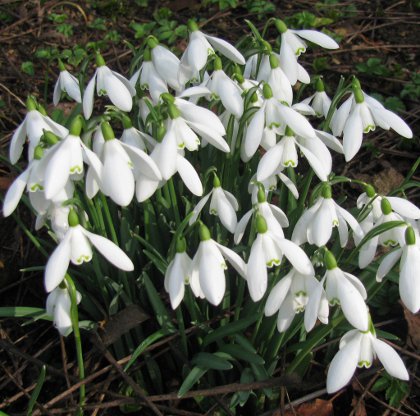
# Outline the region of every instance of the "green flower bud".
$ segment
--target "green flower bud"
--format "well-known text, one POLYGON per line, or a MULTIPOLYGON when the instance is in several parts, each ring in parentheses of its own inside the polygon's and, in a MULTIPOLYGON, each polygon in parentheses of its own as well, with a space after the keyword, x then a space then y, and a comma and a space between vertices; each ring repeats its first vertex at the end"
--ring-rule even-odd
POLYGON ((106 65, 104 60, 102 56, 98 51, 96 54, 96 66, 99 67, 104 66, 106 65))
POLYGON ((214 68, 215 72, 217 70, 222 70, 223 66, 222 68, 222 62, 221 60, 217 55, 214 59, 214 68))
POLYGON ((162 124, 160 124, 157 129, 157 138, 158 142, 161 142, 166 133, 166 129, 164 125, 162 124))
POLYGON ((175 98, 169 93, 162 93, 160 97, 163 101, 170 103, 174 103, 175 102, 175 98))
POLYGON ((268 229, 267 224, 265 219, 261 214, 257 214, 256 217, 256 227, 257 231, 259 234, 263 234, 267 232, 268 229))
POLYGON ((122 118, 123 127, 124 129, 128 129, 132 127, 133 125, 130 118, 126 115, 123 115, 122 118))
POLYGON ((252 103, 256 103, 258 100, 258 94, 255 92, 254 92, 251 97, 251 101, 252 103))
POLYGON ((209 230, 206 225, 205 225, 202 223, 200 223, 199 233, 200 239, 200 241, 206 241, 211 239, 211 235, 209 230))
POLYGON ((318 77, 315 84, 316 90, 318 92, 324 92, 325 90, 324 84, 321 77, 318 77))
POLYGON ((70 211, 68 215, 68 220, 69 226, 74 227, 78 225, 79 225, 79 219, 77 214, 75 210, 74 209, 70 209, 70 211))
POLYGON ((37 105, 38 110, 42 115, 47 116, 47 113, 44 107, 40 104, 37 105))
POLYGON ((285 23, 281 20, 280 19, 276 19, 275 22, 275 26, 277 30, 281 33, 285 33, 288 29, 285 23))
POLYGON ((353 77, 352 82, 352 88, 355 89, 357 88, 361 89, 361 85, 360 82, 357 77, 353 77))
POLYGON ((263 41, 262 44, 265 50, 265 52, 270 54, 272 52, 272 48, 270 44, 266 41, 263 41))
POLYGON ((258 188, 257 197, 258 203, 262 203, 266 202, 265 190, 264 189, 263 185, 260 184, 258 188))
POLYGON ((416 244, 416 238, 415 233, 412 227, 410 226, 409 225, 406 229, 405 234, 405 240, 407 245, 412 245, 416 244))
POLYGON ((294 131, 288 126, 286 126, 285 132, 285 136, 294 136, 294 131))
POLYGON ((26 106, 28 111, 32 111, 37 109, 37 106, 35 98, 33 96, 29 95, 26 102, 26 106))
POLYGON ((278 68, 279 64, 279 62, 277 58, 274 54, 271 54, 269 58, 271 70, 272 69, 278 68))
POLYGON ((39 145, 37 145, 34 150, 34 159, 37 160, 41 160, 43 156, 44 152, 44 149, 39 145))
POLYGON ((364 102, 364 96, 362 90, 359 88, 353 88, 353 92, 356 103, 359 104, 364 102))
POLYGON ((373 198, 376 194, 375 188, 371 185, 370 184, 366 184, 364 188, 365 188, 365 192, 366 194, 369 198, 373 198))
POLYGON ((336 268, 337 267, 337 263, 334 255, 327 249, 325 250, 324 259, 324 263, 327 269, 328 270, 332 270, 336 268))
POLYGON ((107 141, 115 139, 115 135, 113 130, 109 122, 105 121, 106 122, 102 122, 101 126, 101 130, 105 141, 107 141))
POLYGON ((186 241, 184 237, 181 237, 177 239, 176 246, 176 252, 178 253, 182 253, 186 251, 186 241))
POLYGON ((168 113, 170 117, 172 120, 177 118, 180 117, 181 114, 179 109, 173 104, 168 102, 168 113))
POLYGON ((213 186, 214 188, 221 187, 221 184, 219 179, 217 175, 215 173, 214 175, 213 182, 213 186))
POLYGON ((191 32, 198 31, 199 29, 197 24, 195 20, 193 19, 189 19, 187 23, 188 30, 191 32))
POLYGON ((59 139, 55 134, 50 131, 44 131, 43 136, 44 141, 49 145, 51 146, 57 143, 58 143, 59 139))
POLYGON ((150 49, 152 49, 159 45, 159 43, 157 39, 153 36, 149 36, 147 40, 147 44, 150 49))
POLYGON ((151 52, 149 48, 145 48, 143 56, 143 61, 147 61, 148 62, 152 61, 152 59, 151 52))
POLYGON ((330 184, 326 183, 325 183, 322 189, 322 193, 321 194, 323 198, 328 199, 332 198, 332 190, 330 184))
POLYGON ((241 84, 244 82, 244 76, 243 78, 242 74, 236 74, 235 72, 234 76, 240 85, 241 84))
POLYGON ((72 120, 69 131, 71 135, 77 136, 79 137, 80 136, 83 125, 83 119, 81 115, 79 114, 72 120))
POLYGON ((264 83, 263 88, 263 94, 265 99, 269 99, 273 97, 272 89, 268 83, 264 83))
POLYGON ((384 215, 389 215, 391 212, 392 214, 392 208, 390 203, 386 198, 382 198, 381 203, 381 209, 384 215))
POLYGON ((60 72, 66 71, 66 68, 64 64, 61 60, 62 59, 58 59, 58 65, 60 72))

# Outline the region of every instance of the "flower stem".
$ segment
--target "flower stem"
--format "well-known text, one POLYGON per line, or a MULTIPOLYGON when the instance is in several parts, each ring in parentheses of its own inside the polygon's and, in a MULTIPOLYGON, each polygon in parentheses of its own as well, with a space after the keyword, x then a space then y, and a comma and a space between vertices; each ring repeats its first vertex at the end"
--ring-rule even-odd
POLYGON ((105 195, 101 193, 101 200, 105 215, 111 234, 112 241, 117 245, 119 245, 117 235, 114 226, 113 222, 109 209, 105 195))
MULTIPOLYGON (((71 302, 71 307, 70 312, 74 336, 75 340, 77 360, 79 372, 79 378, 82 382, 85 378, 84 364, 80 331, 79 326, 79 321, 77 303, 77 293, 75 285, 73 281, 70 276, 66 273, 66 281, 68 285, 71 302)), ((80 386, 79 404, 80 406, 78 413, 78 415, 83 415, 83 407, 85 400, 85 386, 84 384, 80 386)))
POLYGON ((181 218, 180 217, 178 204, 176 194, 175 188, 173 183, 173 179, 172 178, 168 180, 169 194, 170 192, 171 203, 175 218, 176 223, 177 227, 181 222, 181 218))

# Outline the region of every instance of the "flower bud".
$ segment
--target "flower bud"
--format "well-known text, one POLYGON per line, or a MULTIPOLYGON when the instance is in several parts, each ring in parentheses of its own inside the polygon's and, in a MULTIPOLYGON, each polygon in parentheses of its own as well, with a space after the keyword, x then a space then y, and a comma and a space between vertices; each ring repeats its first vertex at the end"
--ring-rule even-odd
POLYGON ((72 121, 69 130, 71 135, 79 137, 80 136, 83 125, 83 119, 81 115, 77 115, 72 121))
POLYGON ((362 90, 359 88, 353 88, 353 92, 356 103, 359 104, 364 102, 364 96, 362 90))
POLYGON ((206 241, 211 239, 211 235, 209 230, 206 225, 205 225, 202 223, 200 223, 199 231, 200 241, 206 241))
POLYGON ((176 246, 176 252, 179 253, 184 253, 186 250, 186 241, 184 237, 181 237, 177 239, 176 246))
POLYGON ((277 58, 274 54, 271 54, 269 58, 271 70, 272 69, 278 68, 279 64, 279 62, 277 58))
POLYGON ((405 235, 405 241, 407 245, 415 245, 416 243, 416 238, 414 230, 411 226, 409 226, 406 228, 405 235))
POLYGON ((216 188, 221 186, 220 180, 219 179, 217 175, 215 174, 214 173, 213 183, 213 187, 216 188))
POLYGON ((36 160, 38 160, 42 159, 44 151, 44 149, 39 145, 37 145, 34 150, 34 159, 36 160))
POLYGON ((31 111, 36 110, 37 106, 36 102, 33 96, 29 95, 26 102, 26 106, 28 111, 31 111))
POLYGON ((144 51, 143 58, 143 60, 144 62, 148 62, 152 61, 151 52, 149 48, 147 46, 144 51))
POLYGON ((324 92, 325 90, 324 84, 321 77, 318 77, 315 84, 316 90, 318 92, 324 92))
POLYGON ((162 124, 160 124, 157 129, 157 141, 160 142, 162 141, 166 133, 166 129, 164 125, 162 124))
POLYGON ((292 129, 288 126, 286 126, 285 132, 285 136, 293 137, 294 135, 294 133, 292 129))
POLYGON ((188 30, 191 32, 198 31, 199 29, 197 24, 195 20, 193 19, 189 19, 187 23, 188 30))
POLYGON ((126 115, 123 115, 122 118, 123 128, 126 129, 130 129, 133 125, 130 118, 126 115))
POLYGON ((332 190, 330 184, 326 183, 325 182, 322 189, 322 193, 321 193, 323 198, 328 199, 332 198, 332 190))
POLYGON ((43 140, 49 145, 52 146, 57 143, 58 143, 59 139, 58 138, 53 132, 44 130, 43 136, 43 140))
POLYGON ((267 224, 265 219, 261 214, 257 214, 256 217, 256 227, 257 231, 259 234, 263 234, 267 232, 268 229, 267 224))
POLYGON ((268 83, 264 83, 263 88, 263 94, 265 99, 269 99, 273 97, 272 89, 268 83))
POLYGON ((365 187, 365 191, 366 195, 370 198, 373 198, 376 194, 375 188, 371 185, 370 184, 366 184, 365 187))
POLYGON ((181 114, 178 108, 173 104, 169 102, 168 105, 168 113, 170 117, 172 120, 177 118, 180 117, 181 114))
POLYGON ((70 209, 70 211, 68 215, 68 220, 69 226, 74 227, 78 225, 79 225, 79 219, 77 214, 75 210, 74 209, 70 209))
POLYGON ((58 65, 60 72, 66 71, 66 68, 64 64, 61 60, 62 59, 58 59, 58 65))
POLYGON ((327 249, 325 250, 324 259, 324 263, 327 269, 328 270, 332 270, 336 268, 337 267, 337 263, 334 255, 327 249))
POLYGON ((262 44, 265 49, 265 52, 269 54, 272 52, 272 48, 270 44, 266 41, 263 41, 262 44))
POLYGON ((214 59, 214 69, 215 71, 220 70, 222 70, 223 66, 222 68, 222 62, 221 60, 217 55, 214 59))
POLYGON ((381 209, 384 215, 388 215, 391 214, 392 210, 391 204, 390 203, 386 198, 382 198, 381 203, 381 209))
POLYGON ((258 203, 262 203, 266 202, 266 199, 265 192, 264 188, 262 184, 259 184, 258 188, 257 197, 258 203))
POLYGON ((280 19, 276 19, 275 22, 275 26, 277 30, 281 33, 285 33, 288 29, 285 23, 281 20, 280 19))
POLYGON ((167 92, 160 94, 160 98, 164 101, 168 102, 169 103, 173 103, 175 102, 175 98, 169 93, 165 93, 167 92))
POLYGON ((148 45, 150 49, 152 49, 159 45, 159 43, 157 39, 153 36, 149 36, 147 40, 147 45, 148 45))
POLYGON ((109 122, 106 121, 101 124, 101 130, 105 141, 107 141, 115 139, 115 135, 113 130, 109 122))
POLYGON ((106 65, 104 60, 102 56, 98 51, 96 54, 96 66, 99 67, 104 66, 106 65))

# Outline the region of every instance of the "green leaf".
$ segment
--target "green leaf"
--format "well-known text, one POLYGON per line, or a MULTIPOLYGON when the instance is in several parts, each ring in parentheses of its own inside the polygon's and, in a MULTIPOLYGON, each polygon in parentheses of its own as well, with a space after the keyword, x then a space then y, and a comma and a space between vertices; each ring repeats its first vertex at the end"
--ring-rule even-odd
POLYGON ((151 345, 163 337, 171 333, 166 330, 162 329, 160 329, 146 338, 147 339, 143 340, 133 353, 132 356, 129 361, 124 368, 124 371, 127 371, 142 353, 151 345))
POLYGON ((27 415, 31 415, 33 410, 33 408, 39 395, 45 380, 46 372, 46 367, 44 364, 41 368, 40 374, 39 374, 36 386, 31 395, 28 405, 27 415))
POLYGON ((226 359, 219 356, 215 353, 199 352, 201 353, 196 354, 191 361, 192 364, 203 369, 225 370, 229 370, 233 368, 233 365, 228 361, 226 359))
POLYGON ((206 336, 203 341, 203 347, 209 344, 227 336, 231 336, 238 332, 242 332, 251 325, 258 319, 258 315, 254 314, 254 315, 248 317, 228 324, 218 328, 206 336))
POLYGON ((4 318, 5 317, 13 317, 17 318, 18 317, 33 318, 38 316, 39 315, 45 314, 45 309, 41 308, 25 307, 0 307, 0 317, 4 318))
POLYGON ((30 61, 26 61, 21 64, 21 68, 22 72, 23 72, 31 76, 34 76, 35 72, 34 70, 34 66, 32 62, 30 61))
POLYGON ((389 382, 388 378, 384 377, 380 377, 374 384, 372 387, 371 391, 375 393, 375 392, 379 392, 385 390, 385 388, 387 388, 389 384, 389 382))
POLYGON ((190 372, 185 379, 180 388, 177 394, 179 398, 183 397, 199 380, 207 371, 208 370, 195 366, 190 372))
POLYGON ((220 351, 224 352, 231 355, 237 359, 242 360, 246 362, 260 365, 264 365, 265 363, 264 359, 260 356, 255 353, 248 351, 241 346, 236 344, 224 344, 220 349, 220 351))

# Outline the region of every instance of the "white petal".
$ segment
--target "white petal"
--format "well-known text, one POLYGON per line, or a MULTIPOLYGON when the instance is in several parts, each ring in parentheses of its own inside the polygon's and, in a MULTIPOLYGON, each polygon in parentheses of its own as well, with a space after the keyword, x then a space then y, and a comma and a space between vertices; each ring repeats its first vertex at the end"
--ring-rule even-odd
POLYGON ((256 112, 248 126, 244 140, 244 152, 248 160, 254 155, 258 148, 261 142, 261 139, 263 134, 265 118, 265 112, 263 107, 256 112))
POLYGON ((401 299, 407 308, 413 313, 417 313, 420 308, 420 249, 418 245, 408 245, 403 249, 403 253, 400 264, 401 266, 400 273, 399 290, 401 299))
POLYGON ((304 322, 305 328, 307 332, 311 331, 315 325, 323 296, 325 297, 325 292, 323 286, 323 281, 318 283, 314 290, 310 293, 308 302, 305 309, 304 322))
POLYGON ((355 156, 359 150, 361 146, 363 137, 363 126, 362 119, 359 112, 359 107, 356 107, 347 120, 344 128, 343 135, 343 147, 345 158, 348 163, 351 159, 355 156))
POLYGON ((330 394, 336 392, 347 384, 351 379, 357 366, 359 355, 361 339, 361 335, 356 337, 355 337, 345 345, 342 349, 338 351, 331 362, 327 376, 327 392, 330 394))
POLYGON ((329 49, 335 49, 340 48, 336 41, 329 36, 321 32, 313 30, 293 30, 292 32, 303 38, 312 42, 324 48, 329 49))
POLYGON ((332 160, 330 154, 328 160, 320 159, 313 153, 307 148, 301 145, 299 147, 302 152, 305 156, 315 173, 321 181, 328 181, 328 176, 331 172, 331 168, 332 160))
POLYGON ((280 39, 282 39, 280 51, 280 61, 283 70, 290 82, 292 86, 296 84, 297 81, 298 69, 297 57, 296 57, 294 52, 290 46, 284 38, 283 33, 280 39))
POLYGON ((203 192, 203 187, 201 182, 199 176, 194 168, 189 161, 185 158, 178 154, 177 155, 177 169, 180 176, 183 181, 187 187, 194 195, 198 196, 202 196, 203 192))
POLYGON ((298 135, 307 138, 311 138, 316 137, 315 131, 307 119, 303 116, 291 108, 285 105, 279 104, 277 108, 285 124, 289 125, 292 130, 298 135))
POLYGON ((250 255, 247 266, 247 275, 246 279, 248 284, 248 289, 251 297, 254 302, 261 300, 267 289, 267 268, 265 262, 265 258, 264 254, 263 249, 262 239, 259 233, 251 248, 250 255))
POLYGON ((277 330, 281 333, 287 330, 290 326, 293 320, 296 313, 293 306, 293 297, 290 292, 280 307, 277 319, 277 330))
POLYGON ((99 235, 83 230, 84 233, 95 248, 111 263, 118 268, 124 271, 130 271, 134 270, 134 266, 132 262, 128 256, 115 244, 109 240, 99 235))
POLYGON ((246 213, 238 223, 234 234, 234 240, 235 244, 239 244, 242 239, 243 236, 247 225, 253 213, 252 209, 246 213))
POLYGON ((176 90, 180 89, 180 86, 178 80, 179 60, 172 52, 160 45, 158 45, 152 49, 152 60, 159 74, 170 86, 176 90))
POLYGON ((414 219, 420 219, 420 209, 413 204, 409 201, 405 199, 396 197, 387 197, 387 199, 390 203, 393 210, 402 216, 407 218, 414 219))
POLYGON ((384 276, 386 276, 396 263, 401 256, 402 252, 402 249, 398 249, 394 251, 387 254, 382 260, 377 270, 376 276, 376 280, 377 282, 381 282, 384 276))
POLYGON ((61 72, 58 78, 54 88, 53 97, 53 103, 56 107, 58 103, 59 103, 61 95, 61 89, 60 82, 61 72))
POLYGON ((284 143, 281 141, 276 145, 266 152, 260 160, 257 170, 257 180, 261 182, 268 178, 278 172, 276 172, 279 168, 280 163, 283 152, 284 147, 284 143))
POLYGON ((296 244, 288 240, 276 238, 275 240, 278 245, 283 253, 298 272, 305 275, 314 275, 314 270, 312 264, 305 252, 296 244))
POLYGON ((189 122, 190 127, 216 148, 226 153, 230 151, 229 146, 222 136, 218 134, 215 130, 210 129, 207 125, 194 122, 189 122))
POLYGON ((162 179, 162 176, 158 167, 152 158, 148 155, 142 150, 122 142, 119 142, 123 148, 127 153, 131 160, 135 168, 142 174, 147 176, 154 181, 158 181, 162 179))
POLYGON ((372 339, 372 344, 376 354, 387 372, 393 377, 403 380, 409 380, 409 375, 403 361, 396 351, 389 345, 383 341, 375 338, 372 339))
POLYGON ((193 210, 193 216, 191 217, 189 221, 189 225, 191 225, 195 223, 196 222, 199 215, 204 206, 207 202, 209 198, 212 194, 212 192, 210 192, 210 193, 203 197, 198 203, 193 210))
POLYGON ((245 60, 243 56, 237 49, 227 42, 225 40, 215 37, 204 34, 206 38, 212 45, 215 49, 232 61, 241 65, 245 65, 245 60))
MULTIPOLYGON (((132 107, 132 97, 130 92, 121 80, 118 78, 109 70, 109 72, 107 71, 103 73, 104 78, 103 79, 106 92, 110 99, 113 104, 117 107, 123 111, 127 112, 131 111, 132 107)), ((100 69, 106 67, 99 67, 98 72, 100 69)))
POLYGON ((115 71, 111 71, 111 72, 118 80, 122 82, 122 83, 130 93, 133 98, 136 95, 136 91, 135 87, 132 86, 129 80, 117 72, 115 71))
POLYGON ((13 135, 10 143, 9 154, 9 158, 12 164, 15 164, 21 156, 26 136, 26 118, 19 126, 16 130, 13 135))
POLYGON ((83 108, 84 118, 89 119, 91 115, 93 110, 94 94, 95 85, 97 73, 95 72, 94 76, 92 78, 89 82, 85 90, 83 97, 83 108))
POLYGON ((81 94, 80 90, 79 83, 76 77, 75 77, 67 71, 63 71, 61 74, 62 78, 62 84, 63 88, 68 95, 77 102, 80 103, 82 102, 81 98, 81 94))
POLYGON ((214 242, 217 247, 223 256, 223 257, 227 259, 230 264, 231 264, 241 277, 245 278, 246 274, 246 265, 242 258, 235 252, 232 250, 216 242, 214 242))
POLYGON ((234 234, 237 223, 237 219, 235 211, 231 204, 230 204, 221 187, 219 187, 214 189, 212 199, 215 202, 217 213, 223 225, 232 233, 234 234))
POLYGON ((289 291, 292 281, 292 275, 293 274, 289 273, 281 279, 273 288, 270 293, 267 299, 265 307, 264 312, 266 316, 271 316, 279 310, 285 298, 289 291))
POLYGON ((149 178, 145 176, 139 176, 141 177, 137 177, 136 182, 136 189, 135 187, 136 198, 138 202, 143 202, 152 196, 158 187, 159 185, 159 181, 156 181, 149 178))
POLYGON ((47 292, 50 292, 58 286, 63 280, 67 271, 69 265, 70 259, 70 246, 72 230, 69 230, 66 234, 64 238, 56 248, 51 255, 46 265, 45 272, 44 281, 45 287, 47 292))
POLYGON ((169 265, 165 274, 165 288, 169 294, 171 303, 172 309, 176 309, 181 302, 184 296, 185 288, 184 284, 185 274, 182 268, 180 253, 176 253, 176 254, 173 260, 169 265))
POLYGON ((335 136, 340 136, 342 133, 346 122, 349 116, 351 109, 353 101, 353 94, 348 97, 339 108, 334 112, 330 125, 332 131, 335 136))
POLYGON ((341 142, 334 136, 330 134, 320 130, 315 130, 317 137, 327 146, 331 149, 339 153, 343 154, 344 151, 341 142))
POLYGON ((26 186, 30 171, 31 170, 27 169, 19 175, 14 181, 9 188, 7 192, 4 200, 3 209, 3 213, 4 217, 11 215, 16 208, 21 198, 26 186))
POLYGON ((188 61, 188 65, 191 66, 194 72, 199 72, 205 65, 207 61, 208 55, 208 50, 210 46, 203 35, 200 31, 193 31, 190 36, 190 41, 186 50, 188 61))

